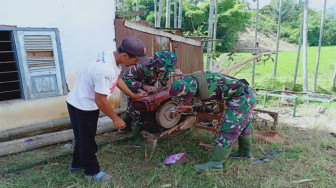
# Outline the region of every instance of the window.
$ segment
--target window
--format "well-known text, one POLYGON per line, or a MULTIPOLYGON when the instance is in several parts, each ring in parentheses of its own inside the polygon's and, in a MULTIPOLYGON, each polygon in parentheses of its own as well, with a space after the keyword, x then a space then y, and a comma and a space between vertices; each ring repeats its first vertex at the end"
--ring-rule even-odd
POLYGON ((19 78, 17 64, 16 59, 14 55, 13 42, 13 33, 9 31, 0 31, 0 101, 15 99, 21 98, 21 91, 19 78))
POLYGON ((11 31, 0 31, 1 35, 0 41, 0 55, 3 52, 8 54, 0 57, 0 67, 0 82, 1 86, 0 95, 0 101, 19 98, 26 99, 33 99, 42 98, 61 95, 65 94, 65 80, 59 41, 56 29, 24 29, 16 28, 11 31), (8 42, 7 46, 1 44, 8 42), (7 66, 2 66, 2 64, 7 64, 7 66), (2 87, 2 85, 6 85, 6 87, 2 87))

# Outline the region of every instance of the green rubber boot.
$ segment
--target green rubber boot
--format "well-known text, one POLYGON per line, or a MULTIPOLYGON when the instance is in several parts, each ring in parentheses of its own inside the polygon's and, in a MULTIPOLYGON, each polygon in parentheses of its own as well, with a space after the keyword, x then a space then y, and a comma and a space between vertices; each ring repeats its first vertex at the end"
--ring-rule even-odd
POLYGON ((247 135, 249 136, 239 136, 238 138, 238 142, 239 148, 237 152, 233 152, 229 155, 232 157, 238 157, 253 158, 252 153, 251 155, 252 144, 252 140, 251 135, 247 135))
POLYGON ((223 164, 222 164, 228 157, 230 153, 232 148, 224 148, 216 145, 211 156, 211 157, 210 161, 207 162, 202 164, 198 164, 194 165, 194 169, 202 171, 214 169, 215 170, 222 170, 223 168, 223 164))
POLYGON ((145 146, 145 144, 142 134, 140 133, 141 129, 141 127, 137 125, 134 125, 132 129, 133 129, 134 145, 136 147, 140 147, 145 146))
POLYGON ((122 117, 122 118, 126 125, 126 127, 117 131, 120 133, 123 133, 132 132, 132 126, 131 128, 132 122, 132 120, 130 116, 126 111, 123 116, 122 117))

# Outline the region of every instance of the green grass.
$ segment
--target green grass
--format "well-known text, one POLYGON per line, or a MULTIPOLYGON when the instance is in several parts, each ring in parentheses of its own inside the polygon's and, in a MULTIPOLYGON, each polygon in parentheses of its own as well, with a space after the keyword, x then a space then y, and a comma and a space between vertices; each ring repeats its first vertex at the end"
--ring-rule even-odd
MULTIPOLYGON (((293 83, 297 53, 296 50, 280 52, 279 53, 276 80, 273 80, 274 64, 270 59, 264 63, 259 61, 256 65, 255 80, 255 87, 263 88, 276 89, 282 89, 282 86, 285 85, 289 87, 293 87, 293 83)), ((336 61, 336 46, 323 46, 321 49, 321 53, 317 86, 318 92, 330 94, 334 92, 331 90, 332 84, 332 77, 334 72, 334 68, 336 61)), ((308 89, 312 92, 314 81, 317 53, 318 47, 309 47, 307 52, 308 56, 308 89)), ((252 61, 246 68, 236 75, 237 78, 243 78, 251 83, 252 71, 252 61)), ((300 60, 297 79, 298 89, 301 90, 303 81, 302 74, 302 54, 300 60)), ((246 58, 251 57, 251 54, 243 53, 238 53, 233 56, 234 61, 239 62, 246 58)), ((224 63, 224 67, 227 67, 228 63, 224 63)), ((230 75, 233 75, 237 72, 233 71, 230 75)), ((275 59, 275 53, 272 57, 275 59)), ((206 56, 204 61, 206 63, 206 56)), ((232 67, 233 63, 230 64, 232 67)))
MULTIPOLYGON (((249 160, 229 158, 224 164, 225 168, 223 171, 211 172, 198 172, 193 169, 192 165, 203 162, 208 160, 211 152, 198 146, 197 140, 194 136, 194 130, 190 130, 182 134, 159 140, 158 146, 155 152, 152 160, 148 163, 143 161, 144 153, 144 148, 135 148, 129 143, 115 144, 111 143, 100 148, 98 154, 99 161, 102 169, 116 176, 114 182, 108 182, 100 183, 88 180, 83 177, 83 172, 70 172, 68 168, 71 161, 71 156, 66 156, 34 168, 14 173, 9 173, 0 175, 0 187, 121 187, 236 187, 333 187, 336 183, 336 150, 335 152, 336 144, 335 138, 323 132, 313 131, 307 131, 303 132, 296 128, 280 125, 277 130, 287 138, 287 142, 280 144, 274 144, 258 141, 256 137, 253 138, 254 147, 252 151, 256 159, 263 157, 262 150, 266 152, 273 151, 286 151, 289 153, 273 157, 275 161, 254 165, 249 160), (184 164, 174 164, 162 167, 156 167, 157 162, 163 162, 166 156, 179 152, 187 152, 187 157, 191 160, 184 164), (300 184, 295 184, 294 181, 303 179, 315 179, 312 181, 300 184), (61 165, 58 166, 52 165, 58 161, 61 165)), ((19 163, 31 162, 31 158, 26 162, 27 152, 20 157, 15 158, 20 159, 19 163)), ((30 156, 35 156, 35 161, 40 157, 39 150, 30 151, 30 156)), ((57 150, 57 146, 55 146, 48 151, 57 150)))
MULTIPOLYGON (((0 188, 15 187, 144 187, 189 187, 193 188, 204 187, 334 187, 336 183, 336 138, 325 132, 314 130, 303 130, 280 123, 276 129, 288 140, 281 144, 273 144, 259 141, 254 135, 253 140, 253 154, 256 160, 263 157, 263 152, 286 151, 287 153, 273 157, 274 161, 255 165, 248 160, 229 158, 224 164, 225 170, 217 172, 198 172, 193 169, 194 164, 205 162, 209 159, 211 152, 198 146, 198 142, 193 129, 189 130, 184 133, 159 140, 158 145, 152 159, 149 163, 144 161, 144 148, 134 148, 130 142, 124 143, 112 141, 126 137, 110 133, 97 137, 98 142, 102 143, 97 155, 102 169, 107 172, 116 176, 115 181, 101 183, 88 180, 84 176, 83 171, 73 173, 68 170, 71 160, 71 155, 69 151, 64 151, 61 144, 0 158, 0 188), (186 152, 190 161, 184 164, 179 163, 161 167, 156 167, 157 162, 163 162, 165 157, 178 152, 186 152), (301 183, 294 182, 302 179, 313 179, 312 181, 301 183), (3 169, 10 168, 15 170, 5 173, 3 169), (61 165, 54 165, 57 161, 61 165)), ((289 51, 279 53, 278 81, 276 86, 281 90, 281 84, 292 82, 296 55, 296 51, 289 51)), ((333 64, 336 59, 336 46, 332 47, 323 47, 322 52, 319 82, 320 87, 328 89, 332 83, 328 80, 333 71, 333 64)), ((268 81, 273 75, 273 63, 269 61, 264 64, 258 63, 256 70, 256 83, 263 88, 271 87, 272 83, 268 81)), ((309 48, 310 76, 314 74, 317 48, 309 48)), ((238 78, 250 79, 251 66, 246 69, 237 75, 238 78)), ((212 136, 207 133, 201 135, 206 136, 208 141, 213 141, 212 136)), ((237 54, 235 59, 244 59, 240 56, 249 56, 249 54, 237 54)), ((298 83, 301 83, 301 71, 302 64, 300 64, 298 83)), ((313 81, 313 75, 310 80, 310 90, 313 81)), ((237 149, 236 143, 233 150, 237 149)))

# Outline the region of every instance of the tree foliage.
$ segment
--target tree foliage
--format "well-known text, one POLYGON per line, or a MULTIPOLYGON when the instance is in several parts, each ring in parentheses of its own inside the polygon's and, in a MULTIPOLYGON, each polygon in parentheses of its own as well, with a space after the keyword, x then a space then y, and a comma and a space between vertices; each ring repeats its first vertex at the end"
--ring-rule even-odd
MULTIPOLYGON (((249 25, 251 13, 244 10, 245 5, 238 0, 220 0, 218 3, 218 16, 217 39, 224 39, 224 42, 216 42, 218 51, 229 51, 233 46, 238 38, 238 33, 245 31, 245 27, 249 25)), ((209 3, 207 0, 203 1, 197 0, 183 0, 182 22, 182 26, 185 30, 185 35, 206 36, 208 32, 209 3)), ((140 10, 146 10, 147 14, 141 16, 141 20, 146 20, 152 25, 154 25, 154 4, 153 0, 140 0, 140 10)), ((135 1, 129 0, 125 0, 125 6, 123 10, 117 10, 117 12, 122 13, 130 12, 135 11, 135 1)), ((161 19, 161 27, 165 25, 165 14, 163 11, 161 19)), ((171 23, 173 23, 173 16, 171 16, 171 23)), ((135 20, 135 18, 126 18, 131 20, 135 20)), ((165 10, 165 2, 162 9, 165 10)), ((171 11, 171 15, 173 15, 173 11, 171 11)))
MULTIPOLYGON (((219 0, 218 5, 218 12, 217 39, 222 39, 225 41, 216 42, 218 52, 230 51, 238 38, 238 34, 245 31, 246 26, 254 27, 255 17, 255 10, 250 8, 251 4, 241 0, 219 0)), ((184 35, 202 36, 206 36, 208 32, 209 0, 184 0, 182 14, 182 26, 185 30, 184 35)), ((297 44, 300 36, 300 28, 302 17, 303 0, 283 0, 281 23, 281 38, 289 42, 297 44)), ((277 30, 278 10, 278 4, 279 0, 271 0, 270 4, 262 8, 259 13, 259 21, 258 30, 266 35, 276 34, 277 30)), ((309 9, 308 28, 308 43, 312 46, 318 45, 320 25, 321 13, 313 9, 309 9)), ((329 10, 326 14, 324 32, 323 45, 336 45, 336 11, 329 10)), ((141 20, 145 20, 154 26, 154 0, 140 0, 140 10, 146 10, 147 14, 141 16, 141 20)), ((120 13, 125 13, 135 11, 135 0, 124 0, 125 8, 116 11, 120 13)), ((161 18, 161 27, 165 27, 165 5, 165 1, 163 1, 163 10, 161 18)), ((173 23, 173 2, 172 0, 171 17, 171 23, 173 23)), ((135 20, 135 18, 126 18, 128 19, 135 20)))
MULTIPOLYGON (((300 35, 300 28, 302 20, 302 16, 303 2, 302 0, 298 2, 295 0, 283 0, 281 23, 281 38, 286 40, 292 43, 298 43, 300 35)), ((272 0, 270 4, 264 7, 260 11, 261 16, 259 27, 260 30, 265 33, 270 32, 276 33, 275 27, 278 20, 278 9, 279 0, 272 0)), ((310 46, 317 46, 319 39, 320 27, 321 15, 322 11, 317 11, 313 9, 309 9, 308 20, 308 42, 310 46)), ((323 45, 336 45, 336 38, 335 30, 336 20, 335 11, 329 10, 327 13, 325 20, 324 29, 323 45)))

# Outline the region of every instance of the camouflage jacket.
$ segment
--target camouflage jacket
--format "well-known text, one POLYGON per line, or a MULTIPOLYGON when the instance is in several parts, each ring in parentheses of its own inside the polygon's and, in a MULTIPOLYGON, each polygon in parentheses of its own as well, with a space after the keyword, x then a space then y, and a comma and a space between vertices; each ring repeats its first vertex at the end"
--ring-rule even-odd
MULTIPOLYGON (((232 77, 221 74, 208 71, 204 71, 204 73, 207 83, 207 85, 210 97, 213 100, 227 100, 233 97, 239 96, 243 94, 245 89, 247 89, 248 86, 243 83, 239 80, 232 77)), ((204 88, 199 87, 198 90, 202 90, 204 88)))
MULTIPOLYGON (((206 84, 200 85, 199 84, 197 93, 208 90, 209 94, 210 100, 214 101, 223 102, 235 97, 239 96, 248 92, 248 86, 237 79, 226 75, 221 74, 208 71, 204 71, 204 75, 206 80, 206 84)), ((208 113, 212 111, 214 110, 212 109, 218 108, 217 103, 213 103, 212 107, 207 106, 203 105, 196 105, 194 108, 195 111, 200 112, 204 112, 208 113)))
POLYGON ((155 86, 153 85, 158 81, 160 87, 166 87, 169 79, 169 74, 168 72, 164 72, 160 73, 158 69, 156 67, 155 63, 152 58, 150 62, 144 65, 138 64, 132 67, 122 75, 122 78, 125 82, 132 92, 139 93, 138 89, 142 89, 145 85, 155 86))

